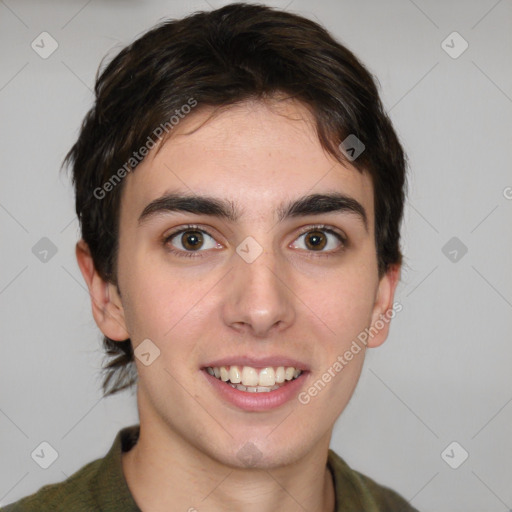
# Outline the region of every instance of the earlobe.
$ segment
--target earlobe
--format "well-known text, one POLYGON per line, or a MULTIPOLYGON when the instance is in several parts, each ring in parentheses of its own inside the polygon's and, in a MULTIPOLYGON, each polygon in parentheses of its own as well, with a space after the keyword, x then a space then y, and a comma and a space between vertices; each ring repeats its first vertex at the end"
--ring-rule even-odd
POLYGON ((92 312, 96 323, 104 335, 113 340, 118 341, 123 341, 129 339, 129 334, 127 330, 124 315, 124 311, 120 297, 114 284, 109 282, 104 281, 95 268, 93 259, 88 246, 82 238, 76 245, 76 254, 77 262, 88 288, 91 301, 92 312))
POLYGON ((374 348, 379 346, 385 341, 388 336, 391 318, 389 311, 393 309, 393 303, 396 288, 400 279, 400 275, 401 265, 392 265, 382 277, 379 282, 376 298, 372 315, 372 322, 369 330, 371 335, 368 339, 367 347, 374 348))

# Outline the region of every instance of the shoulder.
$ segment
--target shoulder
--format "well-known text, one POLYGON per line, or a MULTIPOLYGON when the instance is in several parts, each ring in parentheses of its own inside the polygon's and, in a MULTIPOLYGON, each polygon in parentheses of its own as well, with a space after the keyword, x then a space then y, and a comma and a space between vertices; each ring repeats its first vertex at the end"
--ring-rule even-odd
POLYGON ((1 509, 1 512, 88 512, 104 510, 130 512, 140 512, 130 492, 122 471, 122 452, 127 451, 136 443, 139 433, 139 425, 126 427, 119 431, 109 451, 105 457, 90 462, 77 471, 63 482, 43 486, 37 492, 1 509))
POLYGON ((369 477, 361 473, 350 468, 346 462, 338 455, 333 451, 329 449, 328 461, 328 465, 332 472, 335 489, 337 507, 336 510, 351 511, 355 511, 364 510, 368 512, 419 512, 411 504, 396 492, 389 488, 379 484, 369 477))
POLYGON ((46 485, 42 487, 35 493, 5 507, 0 510, 3 512, 25 512, 68 511, 94 510, 93 496, 89 491, 91 482, 94 478, 103 459, 98 459, 84 466, 66 480, 58 483, 46 485))

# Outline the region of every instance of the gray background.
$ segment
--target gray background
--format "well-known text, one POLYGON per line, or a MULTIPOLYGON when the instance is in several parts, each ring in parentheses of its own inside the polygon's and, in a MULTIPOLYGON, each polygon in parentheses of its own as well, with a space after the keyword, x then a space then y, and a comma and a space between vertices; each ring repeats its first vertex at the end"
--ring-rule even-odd
MULTIPOLYGON (((410 189, 403 228, 404 270, 397 296, 404 308, 393 321, 390 338, 380 349, 371 350, 353 400, 336 425, 332 446, 355 468, 398 490, 420 510, 434 512, 509 511, 512 507, 512 382, 512 273, 510 268, 512 203, 511 141, 512 99, 512 6, 510 1, 331 1, 278 0, 269 3, 319 20, 360 57, 380 80, 382 97, 410 158, 410 189), (440 455, 455 440, 470 456, 458 469, 452 469, 440 455), (470 45, 457 59, 444 51, 459 52, 463 41, 446 37, 456 30, 470 45), (442 249, 453 236, 455 245, 442 249)), ((224 5, 223 1, 44 1, 0 0, 0 156, 1 160, 0 217, 1 236, 0 269, 1 355, 0 364, 0 504, 6 504, 35 491, 44 484, 63 480, 84 464, 105 454, 120 427, 138 422, 133 392, 102 400, 99 369, 102 361, 100 336, 92 318, 88 295, 73 254, 78 231, 69 179, 58 169, 93 98, 91 90, 98 65, 104 54, 112 55, 163 17, 179 17, 192 11, 224 5), (59 458, 45 471, 32 460, 31 453, 44 440, 57 450, 59 458), (30 46, 46 30, 60 46, 45 60, 30 46), (51 240, 58 251, 42 262, 31 250, 43 236, 51 240)), ((447 460, 454 464, 460 462, 461 448, 456 448, 447 460)))

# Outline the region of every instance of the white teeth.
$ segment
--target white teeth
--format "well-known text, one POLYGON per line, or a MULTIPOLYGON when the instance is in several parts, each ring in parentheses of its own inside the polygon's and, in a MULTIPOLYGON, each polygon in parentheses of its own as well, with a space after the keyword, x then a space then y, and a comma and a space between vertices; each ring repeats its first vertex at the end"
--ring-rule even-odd
POLYGON ((220 376, 221 380, 225 382, 225 381, 229 380, 229 374, 225 367, 224 366, 220 368, 220 376))
POLYGON ((286 367, 280 366, 276 368, 272 367, 266 367, 261 369, 257 369, 249 366, 242 366, 232 365, 234 366, 207 367, 206 369, 209 374, 224 382, 231 384, 235 388, 243 391, 252 392, 267 392, 278 388, 286 381, 290 381, 300 376, 302 371, 293 367, 286 367))
POLYGON ((272 367, 268 367, 263 369, 262 369, 259 374, 259 386, 271 386, 275 385, 275 372, 273 368, 272 367))
MULTIPOLYGON (((291 381, 294 376, 295 370, 295 368, 291 367, 287 367, 285 371, 285 379, 289 381, 290 379, 291 381)), ((214 369, 215 371, 215 368, 214 369)))
POLYGON ((242 384, 245 386, 257 386, 258 384, 258 372, 253 368, 252 367, 244 366, 242 370, 242 384))
POLYGON ((229 372, 229 379, 232 383, 237 384, 241 382, 241 373, 238 366, 231 366, 229 372))
POLYGON ((256 393, 265 392, 269 392, 274 390, 279 389, 279 386, 275 385, 271 387, 264 387, 260 386, 256 387, 247 387, 240 384, 230 384, 232 387, 241 391, 252 392, 258 392, 256 393))

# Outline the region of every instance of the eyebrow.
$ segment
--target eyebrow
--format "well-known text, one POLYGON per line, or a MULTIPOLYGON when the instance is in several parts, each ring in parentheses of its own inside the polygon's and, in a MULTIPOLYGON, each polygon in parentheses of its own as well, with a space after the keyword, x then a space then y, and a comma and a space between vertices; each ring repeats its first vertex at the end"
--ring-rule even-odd
MULTIPOLYGON (((153 216, 167 212, 186 212, 198 215, 210 215, 234 222, 240 218, 241 212, 232 201, 218 199, 213 197, 174 193, 168 193, 148 203, 140 215, 138 221, 139 225, 153 216)), ((325 193, 323 194, 311 194, 292 201, 277 208, 276 212, 277 220, 281 222, 286 219, 309 215, 316 215, 335 212, 352 214, 358 217, 364 225, 366 231, 368 231, 368 220, 366 210, 358 201, 351 197, 340 193, 325 193)))

